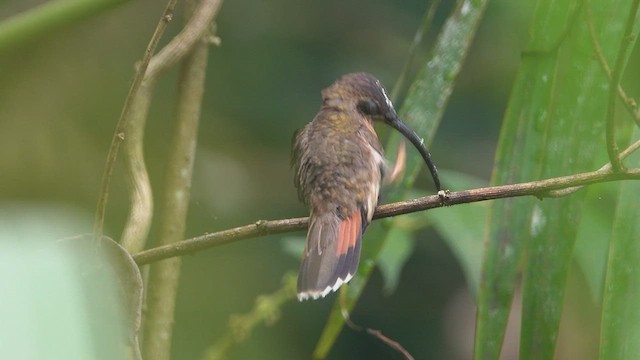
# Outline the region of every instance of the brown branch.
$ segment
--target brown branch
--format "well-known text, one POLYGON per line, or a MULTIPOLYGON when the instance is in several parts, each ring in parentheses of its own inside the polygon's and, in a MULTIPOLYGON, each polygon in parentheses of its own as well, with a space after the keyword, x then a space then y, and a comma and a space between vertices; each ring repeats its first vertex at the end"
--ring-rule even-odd
POLYGON ((617 55, 616 62, 611 78, 609 94, 609 98, 606 123, 606 134, 607 150, 612 167, 615 172, 623 171, 623 166, 618 155, 619 152, 615 137, 615 102, 617 98, 617 92, 626 61, 628 49, 633 39, 632 35, 635 21, 640 4, 640 0, 634 0, 631 6, 630 12, 626 22, 624 32, 621 40, 621 44, 617 55))
POLYGON ((139 65, 125 101, 125 103, 113 135, 102 177, 101 186, 98 199, 94 222, 94 237, 96 240, 102 238, 104 226, 104 220, 109 193, 110 183, 120 145, 124 141, 131 108, 135 97, 139 90, 145 75, 148 65, 161 37, 165 30, 169 21, 171 21, 177 0, 169 0, 158 24, 146 49, 142 60, 139 65))
MULTIPOLYGON (((535 196, 539 198, 549 197, 550 191, 596 183, 633 179, 640 180, 640 169, 629 169, 619 173, 597 171, 516 184, 497 186, 447 193, 443 196, 435 195, 378 206, 373 219, 377 219, 416 212, 439 207, 476 202, 495 199, 522 196, 535 196)), ((161 246, 140 252, 132 256, 139 265, 148 264, 165 259, 194 253, 206 249, 245 239, 303 230, 307 227, 308 217, 267 221, 261 220, 256 223, 196 237, 168 245, 161 246)))
POLYGON ((370 335, 378 339, 387 345, 401 354, 407 360, 414 360, 414 357, 398 342, 392 339, 385 335, 379 330, 368 328, 366 328, 366 332, 370 335))
MULTIPOLYGON (((570 187, 558 190, 549 191, 548 196, 551 197, 559 197, 566 196, 577 191, 581 189, 581 186, 574 187, 570 187)), ((621 160, 623 160, 635 151, 640 148, 640 140, 637 140, 625 149, 619 156, 621 160)), ((595 172, 607 174, 607 173, 611 173, 612 167, 611 163, 607 163, 595 172)))
POLYGON ((149 76, 153 76, 157 73, 165 71, 175 65, 185 57, 193 48, 197 41, 203 41, 203 33, 212 26, 212 21, 217 14, 222 4, 222 0, 208 0, 199 2, 192 16, 181 32, 177 35, 155 56, 151 59, 148 70, 149 76))

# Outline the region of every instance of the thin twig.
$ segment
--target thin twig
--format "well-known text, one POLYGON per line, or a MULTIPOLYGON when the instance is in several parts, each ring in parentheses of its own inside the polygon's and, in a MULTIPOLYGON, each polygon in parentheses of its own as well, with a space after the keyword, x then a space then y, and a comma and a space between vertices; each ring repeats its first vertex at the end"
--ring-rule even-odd
POLYGON ((150 61, 148 71, 150 76, 154 76, 157 72, 162 72, 175 65, 184 58, 184 56, 192 50, 196 42, 203 40, 203 35, 212 25, 212 21, 217 14, 222 4, 222 0, 209 0, 205 1, 200 1, 195 10, 193 15, 180 33, 176 36, 150 61))
POLYGON ((386 336, 379 330, 368 328, 366 328, 366 332, 371 335, 375 337, 383 342, 393 349, 397 351, 403 355, 405 359, 410 360, 414 360, 414 357, 398 342, 386 336))
MULTIPOLYGON (((589 0, 582 0, 586 3, 584 5, 586 20, 591 40, 596 57, 600 63, 609 81, 611 81, 612 77, 611 70, 603 53, 595 31, 589 0)), ((637 103, 633 98, 628 96, 620 83, 618 86, 618 94, 627 109, 638 126, 640 126, 640 110, 637 103)))
POLYGON ((146 49, 143 58, 138 67, 126 98, 124 106, 114 132, 109 150, 103 174, 95 216, 94 223, 94 238, 99 239, 103 236, 104 220, 109 193, 110 183, 119 148, 125 136, 129 115, 134 98, 138 92, 144 78, 149 62, 168 23, 172 19, 174 10, 177 0, 169 0, 146 49))
MULTIPOLYGON (((563 189, 550 191, 547 195, 554 198, 566 196, 579 190, 583 187, 581 186, 574 187, 570 187, 563 189)), ((638 140, 632 144, 623 151, 620 155, 620 159, 623 160, 635 151, 640 148, 640 140, 638 140)), ((611 163, 607 163, 596 171, 602 173, 611 173, 612 168, 611 163)))
POLYGON ((355 331, 362 331, 363 329, 362 327, 354 323, 351 319, 348 306, 347 305, 346 293, 346 289, 343 288, 339 293, 338 299, 338 303, 340 308, 340 312, 344 320, 346 325, 350 328, 355 331))
POLYGON ((349 314, 349 310, 347 309, 346 302, 345 292, 344 291, 340 293, 339 302, 341 313, 346 325, 350 328, 355 331, 364 331, 368 334, 376 338, 384 343, 391 348, 403 355, 405 359, 410 360, 414 360, 414 357, 398 342, 386 336, 379 330, 361 326, 354 323, 351 318, 349 314))
POLYGON ((616 62, 612 75, 610 83, 609 97, 606 124, 606 134, 607 150, 613 171, 616 172, 622 171, 623 166, 618 155, 619 150, 616 142, 615 133, 615 102, 617 98, 618 88, 626 61, 628 48, 632 41, 632 34, 635 21, 640 4, 640 0, 634 0, 631 6, 630 12, 626 22, 624 32, 621 40, 621 44, 617 55, 616 62))
MULTIPOLYGON (((445 202, 440 196, 435 195, 378 206, 374 215, 374 219, 382 218, 411 213, 446 206, 519 196, 535 196, 539 198, 547 197, 550 191, 571 187, 621 180, 640 179, 640 169, 628 169, 620 173, 603 172, 597 171, 510 185, 497 186, 447 193, 445 202)), ((173 257, 191 254, 209 248, 241 240, 262 236, 304 230, 308 223, 308 217, 267 221, 261 220, 253 224, 203 235, 168 245, 161 246, 140 252, 132 256, 139 266, 173 257)))

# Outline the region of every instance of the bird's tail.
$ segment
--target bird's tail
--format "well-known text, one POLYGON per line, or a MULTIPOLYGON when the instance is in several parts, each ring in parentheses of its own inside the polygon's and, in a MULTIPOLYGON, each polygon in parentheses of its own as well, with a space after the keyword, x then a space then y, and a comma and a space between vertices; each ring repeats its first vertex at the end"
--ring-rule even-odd
POLYGON ((332 291, 336 291, 341 285, 349 281, 356 272, 360 257, 362 235, 368 223, 362 211, 357 210, 345 219, 340 219, 336 213, 316 215, 311 215, 306 245, 300 269, 297 286, 299 300, 304 300, 310 298, 316 299, 325 296, 332 291))

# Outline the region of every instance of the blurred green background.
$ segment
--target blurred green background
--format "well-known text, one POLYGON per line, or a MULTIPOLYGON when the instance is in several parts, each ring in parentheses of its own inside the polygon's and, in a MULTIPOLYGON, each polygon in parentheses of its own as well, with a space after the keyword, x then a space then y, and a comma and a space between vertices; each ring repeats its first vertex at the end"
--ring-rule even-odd
MULTIPOLYGON (((412 38, 429 3, 415 0, 405 1, 374 0, 342 1, 247 0, 224 2, 216 23, 222 46, 211 51, 186 238, 250 223, 256 220, 306 216, 306 209, 298 202, 289 167, 290 142, 293 131, 311 120, 320 105, 320 90, 345 73, 357 71, 373 72, 390 89, 404 66, 412 38)), ((41 215, 58 223, 76 223, 68 218, 81 219, 67 235, 89 232, 108 146, 131 81, 135 62, 140 59, 164 5, 156 0, 129 1, 97 16, 0 53, 0 208, 22 216, 27 225, 36 223, 41 215)), ((381 275, 376 271, 352 317, 355 322, 378 330, 398 341, 418 359, 466 359, 471 355, 474 309, 459 264, 434 231, 420 232, 415 250, 406 265, 395 294, 384 294, 381 275)), ((501 120, 527 34, 533 3, 498 0, 490 2, 431 151, 437 166, 489 180, 501 120)), ((297 270, 300 260, 284 252, 280 235, 239 242, 184 258, 178 298, 172 351, 175 359, 199 359, 207 348, 228 331, 229 315, 250 311, 258 295, 276 291, 286 271, 297 270)), ((299 303, 292 301, 283 307, 280 320, 270 327, 258 327, 248 340, 233 348, 229 355, 234 359, 308 359, 326 320, 332 300, 299 303)), ((160 204, 166 155, 171 134, 177 70, 165 75, 157 89, 147 127, 145 149, 156 203, 160 204)), ((393 350, 365 334, 344 329, 330 358, 400 358, 393 350)), ((107 234, 118 239, 128 210, 127 183, 122 166, 116 170, 107 217, 107 234)), ((0 21, 45 2, 31 0, 5 0, 0 2, 0 21)), ((443 1, 429 36, 432 41, 454 2, 443 1)), ((163 39, 163 44, 181 29, 179 13, 163 39)), ((429 178, 424 173, 420 185, 431 192, 429 178)), ((156 216, 150 246, 159 222, 156 216)))

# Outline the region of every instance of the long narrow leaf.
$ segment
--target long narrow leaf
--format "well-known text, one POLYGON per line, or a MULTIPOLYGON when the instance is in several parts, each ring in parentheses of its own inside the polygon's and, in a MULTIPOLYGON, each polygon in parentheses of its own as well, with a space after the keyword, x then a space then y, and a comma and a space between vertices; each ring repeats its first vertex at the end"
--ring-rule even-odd
MULTIPOLYGON (((606 277, 603 307, 600 360, 640 359, 640 272, 637 267, 640 262, 640 203, 637 198, 640 193, 640 182, 626 182, 622 184, 615 218, 606 277)), ((636 155, 627 161, 627 166, 640 167, 640 156, 636 155)), ((640 135, 640 131, 636 131, 636 137, 640 135)))
MULTIPOLYGON (((561 53, 558 64, 557 81, 553 90, 553 97, 549 104, 550 120, 546 134, 545 155, 541 174, 543 178, 593 169, 601 165, 594 162, 597 153, 604 153, 603 137, 609 92, 608 79, 600 64, 593 56, 594 47, 589 31, 589 24, 594 27, 604 58, 613 64, 620 45, 625 23, 631 2, 627 0, 600 0, 585 2, 581 6, 590 6, 593 18, 586 19, 584 10, 574 16, 573 25, 560 49, 561 53)), ((520 351, 521 359, 553 359, 563 306, 566 281, 586 192, 583 191, 556 201, 545 201, 534 208, 534 215, 539 223, 539 231, 533 232, 525 269, 523 287, 523 317, 520 351)))
POLYGON ((60 28, 88 18, 123 3, 128 0, 52 0, 30 9, 22 13, 0 21, 0 53, 4 52, 12 47, 41 37, 47 35, 60 28))
MULTIPOLYGON (((572 14, 572 5, 568 2, 561 2, 554 7, 551 1, 540 1, 535 11, 528 48, 544 52, 523 54, 523 62, 518 72, 503 125, 497 150, 492 184, 515 183, 539 178, 538 164, 545 133, 545 125, 549 120, 548 106, 556 78, 557 46, 572 14)), ((530 198, 516 198, 492 203, 488 216, 487 249, 483 262, 483 269, 478 297, 478 307, 475 344, 475 359, 499 359, 500 352, 520 264, 523 258, 530 235, 529 228, 536 230, 537 222, 531 222, 535 200, 530 198)))
MULTIPOLYGON (((597 32, 603 56, 610 62, 615 58, 629 1, 593 1, 589 2, 540 0, 531 27, 532 36, 512 96, 498 152, 494 179, 497 183, 555 176, 590 170, 601 165, 595 163, 596 154, 604 152, 604 124, 608 95, 608 78, 594 55, 594 48, 583 6, 590 6, 595 17, 589 20, 597 32)), ((526 257, 523 282, 523 309, 520 354, 521 359, 553 359, 562 309, 567 275, 583 207, 584 191, 561 199, 538 202, 532 199, 512 200, 494 204, 488 239, 489 249, 485 261, 476 339, 476 358, 498 359, 508 312, 518 272, 518 266, 526 257)))

